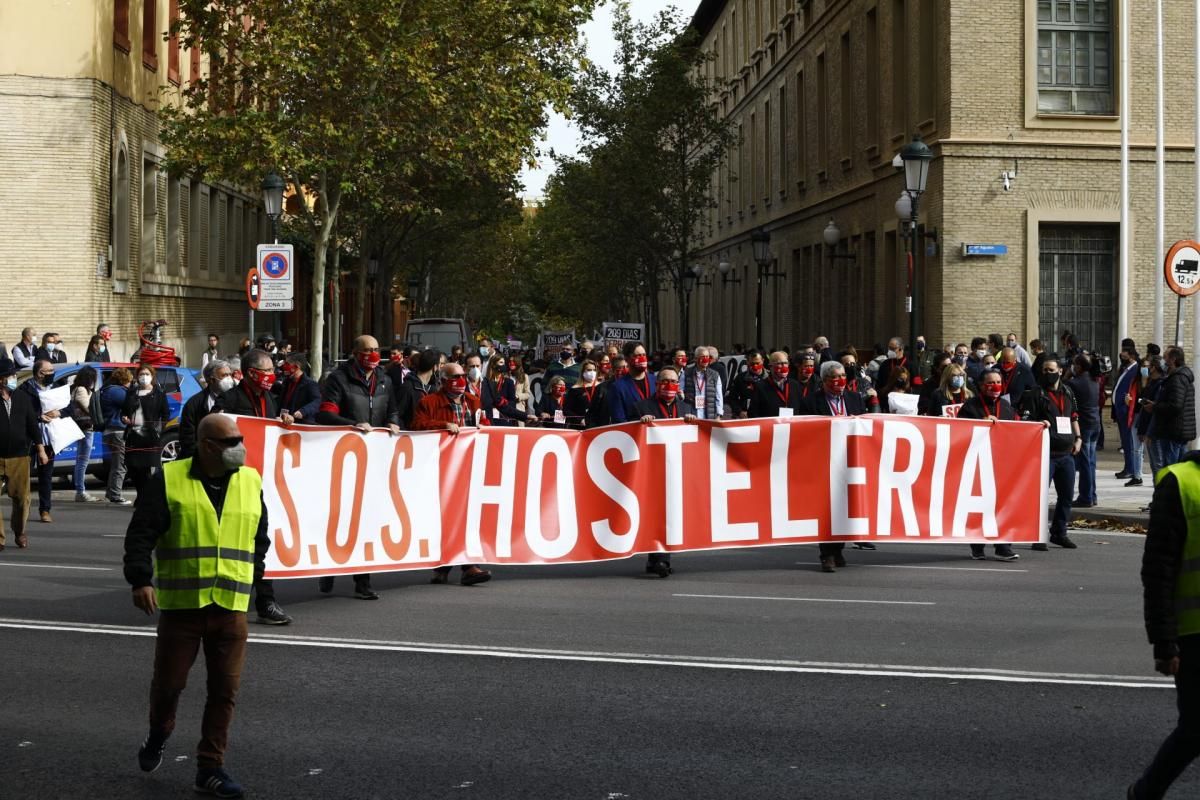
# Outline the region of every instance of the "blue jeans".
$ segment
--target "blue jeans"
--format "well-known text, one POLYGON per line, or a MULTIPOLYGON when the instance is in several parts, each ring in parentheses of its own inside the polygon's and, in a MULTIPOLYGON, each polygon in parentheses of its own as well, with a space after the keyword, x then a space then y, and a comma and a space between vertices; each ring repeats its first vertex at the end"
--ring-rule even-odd
POLYGON ((1118 421, 1118 428, 1120 433, 1121 443, 1124 453, 1124 467, 1123 472, 1132 478, 1141 478, 1142 470, 1142 444, 1135 430, 1130 428, 1118 421))
POLYGON ((74 467, 74 486, 77 494, 85 493, 85 481, 86 471, 93 447, 93 434, 85 431, 83 439, 77 441, 77 449, 74 467))
POLYGON ((1181 461, 1184 455, 1187 451, 1187 443, 1168 439, 1160 439, 1160 450, 1163 461, 1162 467, 1170 466, 1181 461))
POLYGON ((1053 484, 1056 494, 1056 504, 1050 527, 1051 538, 1066 536, 1072 507, 1072 493, 1074 489, 1076 468, 1074 456, 1070 452, 1063 454, 1050 453, 1049 464, 1049 481, 1053 484))
POLYGON ((1152 484, 1157 477, 1157 473, 1166 465, 1163 461, 1162 440, 1151 437, 1148 437, 1144 447, 1148 455, 1151 469, 1152 484))
POLYGON ((1078 474, 1078 497, 1081 502, 1095 504, 1097 500, 1096 489, 1096 451, 1099 432, 1099 427, 1087 428, 1081 427, 1082 444, 1080 452, 1074 457, 1076 470, 1078 474))

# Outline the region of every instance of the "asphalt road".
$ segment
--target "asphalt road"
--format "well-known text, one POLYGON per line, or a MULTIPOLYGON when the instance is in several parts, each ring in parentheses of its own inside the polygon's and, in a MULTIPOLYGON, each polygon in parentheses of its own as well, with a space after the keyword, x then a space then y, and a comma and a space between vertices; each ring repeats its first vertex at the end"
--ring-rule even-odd
MULTIPOLYGON (((329 598, 318 596, 313 580, 277 582, 279 599, 298 622, 284 629, 254 625, 227 765, 255 798, 919 798, 938 794, 985 798, 1119 798, 1174 723, 1174 691, 1153 673, 1140 622, 1139 537, 1079 531, 1077 551, 1029 552, 1014 564, 969 561, 965 545, 891 545, 873 553, 848 550, 851 566, 830 576, 816 570, 815 547, 787 547, 676 556, 676 574, 667 581, 643 575, 641 560, 569 567, 505 568, 485 587, 429 586, 426 572, 377 576, 380 602, 353 601, 346 578, 329 598)), ((154 623, 132 607, 119 567, 127 510, 59 503, 53 525, 31 525, 31 548, 0 553, 0 670, 7 688, 0 697, 0 798, 190 798, 204 674, 196 667, 163 768, 148 776, 136 769, 135 751, 144 733, 154 623)), ((1171 796, 1200 796, 1200 775, 1192 770, 1171 796)))

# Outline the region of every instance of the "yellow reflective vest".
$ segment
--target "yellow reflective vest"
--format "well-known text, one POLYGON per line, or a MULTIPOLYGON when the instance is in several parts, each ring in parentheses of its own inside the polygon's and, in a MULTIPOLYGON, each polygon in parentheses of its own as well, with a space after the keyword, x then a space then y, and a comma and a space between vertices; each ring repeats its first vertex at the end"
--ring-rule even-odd
POLYGON ((164 464, 163 472, 171 526, 155 547, 158 605, 165 610, 198 609, 213 604, 234 611, 247 611, 254 575, 255 539, 261 516, 261 476, 251 468, 243 467, 231 475, 220 519, 201 482, 191 476, 192 458, 164 464))
POLYGON ((1173 474, 1177 479, 1182 507, 1187 525, 1187 537, 1176 585, 1177 632, 1179 636, 1200 634, 1200 462, 1186 461, 1163 468, 1157 475, 1158 481, 1168 473, 1173 474))

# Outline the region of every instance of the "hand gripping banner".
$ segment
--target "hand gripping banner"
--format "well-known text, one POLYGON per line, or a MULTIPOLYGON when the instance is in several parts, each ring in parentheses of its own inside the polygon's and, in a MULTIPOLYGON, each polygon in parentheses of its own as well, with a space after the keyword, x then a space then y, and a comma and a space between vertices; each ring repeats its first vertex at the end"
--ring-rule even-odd
POLYGON ((262 472, 272 542, 266 577, 279 578, 427 568, 447 563, 546 564, 622 559, 638 553, 863 540, 898 542, 1037 542, 1046 529, 1048 441, 1041 424, 872 415, 850 418, 817 417, 689 423, 677 420, 576 431, 504 428, 390 435, 382 430, 365 434, 351 428, 285 427, 274 421, 238 417, 252 466, 262 472))

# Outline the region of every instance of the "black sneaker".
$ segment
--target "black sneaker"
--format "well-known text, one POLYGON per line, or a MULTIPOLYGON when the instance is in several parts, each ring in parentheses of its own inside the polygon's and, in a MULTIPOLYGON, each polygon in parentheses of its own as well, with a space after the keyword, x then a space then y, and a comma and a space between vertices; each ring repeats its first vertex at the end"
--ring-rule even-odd
POLYGON ((159 767, 162 761, 165 744, 170 735, 163 735, 151 730, 138 752, 138 763, 143 772, 153 772, 159 767))
POLYGON ((661 578, 667 578, 672 572, 668 563, 659 561, 647 565, 646 571, 649 573, 654 574, 661 578))
POLYGON ((1017 553, 1012 550, 1011 546, 999 547, 995 549, 995 558, 1000 561, 1011 562, 1019 559, 1020 557, 1017 553))
POLYGON ((863 541, 865 542, 854 542, 853 545, 854 549, 873 551, 878 549, 874 543, 863 541))
POLYGON ((257 622, 270 625, 286 625, 293 622, 293 618, 284 612, 280 606, 274 601, 271 601, 258 608, 257 622))
POLYGON ((1127 481, 1124 485, 1126 487, 1143 486, 1143 479, 1134 477, 1127 481))
POLYGON ((210 794, 220 798, 230 799, 243 797, 244 792, 243 787, 221 768, 203 768, 198 770, 195 785, 195 790, 201 793, 210 794))
POLYGON ((1127 479, 1131 477, 1131 474, 1123 470, 1114 474, 1117 479, 1127 479))
POLYGON ((1042 542, 1038 542, 1031 545, 1031 550, 1035 551, 1044 552, 1048 551, 1048 545, 1042 542))
POLYGON ((1077 545, 1065 534, 1061 536, 1050 536, 1050 542, 1065 549, 1076 549, 1077 545))
POLYGON ((318 583, 318 588, 321 593, 328 594, 332 592, 334 581, 334 577, 320 577, 318 583))
POLYGON ((977 551, 973 545, 970 557, 972 560, 981 561, 986 560, 986 555, 982 546, 977 551))
POLYGON ((357 599, 366 600, 376 600, 381 596, 368 585, 356 585, 354 595, 357 599))

